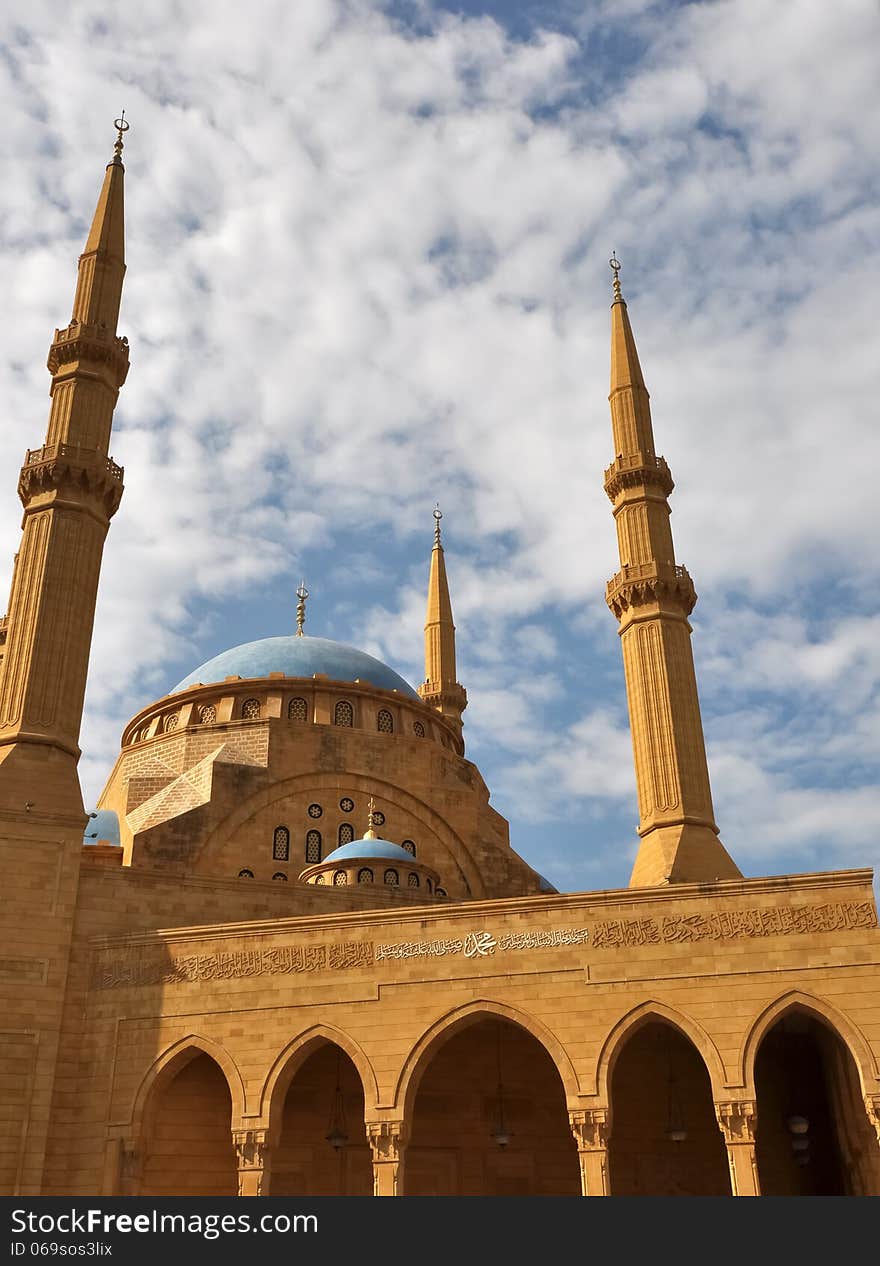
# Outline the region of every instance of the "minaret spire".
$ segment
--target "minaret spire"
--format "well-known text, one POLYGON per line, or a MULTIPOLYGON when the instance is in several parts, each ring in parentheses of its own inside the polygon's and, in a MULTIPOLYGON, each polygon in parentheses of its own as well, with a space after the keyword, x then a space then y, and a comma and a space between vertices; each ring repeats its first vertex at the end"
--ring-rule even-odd
POLYGON ((47 747, 75 763, 79 755, 78 744, 100 566, 107 527, 121 500, 123 471, 108 455, 112 418, 119 389, 128 374, 128 343, 115 334, 125 269, 122 137, 129 125, 123 117, 116 120, 117 138, 79 266, 72 318, 68 327, 56 330, 48 358, 51 403, 45 445, 27 452, 17 488, 24 507, 23 533, 12 582, 5 656, 0 674, 0 787, 12 752, 47 747))
POLYGON ((442 514, 437 504, 433 512, 435 523, 434 538, 429 577, 425 631, 425 683, 418 688, 422 698, 444 715, 454 718, 460 726, 462 713, 467 705, 466 691, 456 680, 455 632, 440 527, 442 514))
POLYGON ((605 489, 614 507, 621 568, 607 586, 606 601, 619 621, 639 800, 641 842, 629 886, 736 878, 741 875, 719 840, 713 810, 688 621, 697 597, 689 573, 675 562, 668 498, 674 486, 666 461, 655 453, 649 400, 619 279, 620 263, 613 254, 614 296, 611 311, 611 416, 616 458, 605 472, 605 489))

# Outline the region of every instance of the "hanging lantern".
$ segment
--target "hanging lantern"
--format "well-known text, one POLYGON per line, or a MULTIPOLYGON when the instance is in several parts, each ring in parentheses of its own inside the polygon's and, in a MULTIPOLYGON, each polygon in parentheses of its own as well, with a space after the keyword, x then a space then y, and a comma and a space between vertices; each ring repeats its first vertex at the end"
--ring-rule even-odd
POLYGON ((341 1086, 341 1052, 337 1047, 336 1074, 336 1082, 331 1103, 328 1129, 325 1139, 337 1152, 348 1143, 349 1137, 346 1128, 344 1098, 341 1086))

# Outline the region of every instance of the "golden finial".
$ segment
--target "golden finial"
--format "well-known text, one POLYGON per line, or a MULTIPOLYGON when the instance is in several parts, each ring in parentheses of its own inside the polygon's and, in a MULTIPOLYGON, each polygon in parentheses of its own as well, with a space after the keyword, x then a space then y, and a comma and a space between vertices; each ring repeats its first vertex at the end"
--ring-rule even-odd
POLYGON ((609 264, 614 274, 614 279, 613 284, 615 301, 622 301, 622 296, 619 278, 619 274, 621 267, 621 263, 616 256, 616 252, 613 251, 610 259, 609 264))
POLYGON ((305 619, 305 603, 310 595, 302 580, 296 592, 298 600, 296 618, 297 624, 296 636, 303 636, 303 631, 305 619))
POLYGON ((114 154, 113 163, 121 165, 122 161, 123 140, 122 139, 125 132, 129 129, 130 125, 125 119, 125 111, 123 110, 120 117, 114 120, 114 126, 117 130, 117 139, 114 145, 114 154))
POLYGON ((364 835, 363 839, 373 839, 377 838, 375 831, 376 821, 375 806, 373 797, 371 796, 368 803, 368 828, 364 835))
POLYGON ((439 503, 435 503, 435 507, 433 511, 433 516, 435 520, 434 540, 435 546, 441 546, 441 535, 440 522, 443 517, 439 507, 439 503))

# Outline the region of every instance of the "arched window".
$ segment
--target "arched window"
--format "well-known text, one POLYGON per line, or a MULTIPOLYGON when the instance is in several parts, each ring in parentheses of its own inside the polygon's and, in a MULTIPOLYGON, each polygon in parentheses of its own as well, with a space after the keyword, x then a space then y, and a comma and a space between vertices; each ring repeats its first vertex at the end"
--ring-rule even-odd
POLYGON ((394 729, 394 724, 392 715, 390 711, 386 709, 382 709, 378 712, 377 719, 377 730, 382 733, 393 733, 394 729))
POLYGON ((275 827, 273 838, 273 860, 285 861, 289 861, 289 851, 290 833, 286 826, 280 825, 275 827))
POLYGON ((416 846, 413 840, 407 839, 402 840, 402 847, 415 858, 416 855, 416 846))
POLYGON ((425 737, 425 726, 419 721, 415 721, 413 724, 413 732, 418 737, 425 737))
POLYGON ((296 722, 303 723, 307 721, 307 708, 306 699, 299 697, 289 699, 288 708, 288 719, 296 722))
POLYGON ((387 885, 395 886, 399 885, 399 876, 397 870, 389 867, 385 872, 384 877, 384 883, 387 885))
POLYGON ((163 732, 167 733, 172 731, 177 727, 179 719, 179 713, 172 713, 165 717, 163 725, 163 732))
POLYGON ((358 875, 358 883, 373 883, 374 879, 373 872, 370 868, 364 867, 359 870, 358 875))
POLYGON ((447 895, 446 890, 439 886, 435 888, 435 895, 442 897, 446 897, 447 895))
POLYGON ((322 847, 322 842, 321 833, 316 830, 309 830, 306 835, 305 856, 305 860, 307 864, 316 864, 321 861, 322 847))
POLYGON ((338 836, 338 845, 341 846, 352 842, 355 837, 354 827, 348 823, 343 823, 339 825, 338 836))
POLYGON ((214 705, 205 705, 200 708, 199 713, 199 723, 204 725, 216 722, 216 709, 214 705))
POLYGON ((273 874, 272 879, 278 881, 284 881, 286 882, 288 878, 286 874, 282 872, 277 872, 273 874))
POLYGON ((318 875, 315 880, 315 885, 324 885, 326 881, 324 875, 318 875))
POLYGON ((347 876, 345 871, 335 871, 333 882, 335 886, 346 886, 347 882, 347 876))
POLYGON ((244 702, 241 713, 242 719, 254 719, 260 717, 261 713, 261 709, 259 700, 251 698, 244 702))
POLYGON ((334 725, 350 728, 353 727, 354 719, 354 714, 352 704, 345 700, 340 700, 335 704, 334 717, 334 725))
POLYGON ((418 888, 420 884, 418 873, 413 872, 409 872, 407 882, 409 888, 418 888))
POLYGON ((254 873, 250 869, 244 868, 239 871, 238 878, 254 878, 254 873))

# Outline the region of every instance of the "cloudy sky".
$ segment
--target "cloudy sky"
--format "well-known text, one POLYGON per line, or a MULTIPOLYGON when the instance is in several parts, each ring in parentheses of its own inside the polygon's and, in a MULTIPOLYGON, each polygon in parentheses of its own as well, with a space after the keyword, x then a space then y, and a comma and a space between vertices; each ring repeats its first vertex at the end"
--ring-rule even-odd
POLYGON ((459 674, 469 693, 465 738, 520 851, 562 890, 625 886, 637 845, 635 786, 616 623, 604 604, 604 582, 617 569, 616 538, 601 475, 612 454, 608 403, 609 254, 615 248, 652 400, 656 438, 677 480, 672 502, 677 555, 695 578, 694 646, 717 818, 726 847, 749 876, 879 863, 880 646, 876 295, 880 287, 878 9, 873 0, 703 2, 472 0, 459 4, 317 0, 116 5, 76 0, 7 0, 0 60, 3 178, 0 188, 0 278, 7 316, 0 366, 5 425, 0 454, 0 532, 4 591, 21 526, 14 485, 24 449, 42 444, 48 407, 45 356, 53 328, 68 321, 77 265, 122 106, 132 124, 126 140, 128 269, 120 329, 131 341, 132 369, 117 406, 112 453, 126 467, 126 492, 105 552, 82 740, 84 795, 96 802, 128 717, 215 653, 240 641, 292 631, 298 580, 311 587, 308 631, 361 646, 418 682, 433 504, 440 501, 458 634, 459 674))

